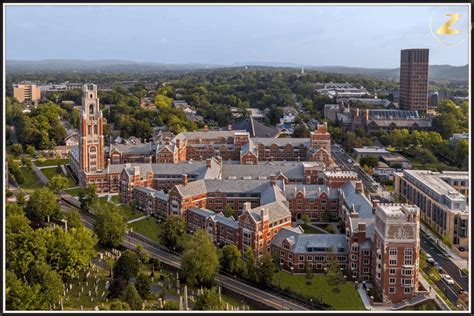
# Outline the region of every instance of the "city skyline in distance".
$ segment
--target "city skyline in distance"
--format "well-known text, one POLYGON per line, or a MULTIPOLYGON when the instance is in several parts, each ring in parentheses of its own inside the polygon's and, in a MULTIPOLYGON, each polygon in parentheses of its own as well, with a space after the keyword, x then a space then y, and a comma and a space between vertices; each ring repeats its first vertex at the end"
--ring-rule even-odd
MULTIPOLYGON (((400 50, 408 48, 430 48, 430 65, 465 66, 468 62, 468 40, 456 46, 447 46, 435 41, 429 29, 429 20, 435 6, 225 6, 82 6, 10 6, 6 7, 6 60, 38 60, 63 59, 94 60, 120 60, 166 64, 203 64, 232 66, 238 64, 333 66, 346 66, 366 68, 395 68, 399 66, 400 50), (14 38, 29 38, 28 45, 14 38)), ((453 6, 454 11, 464 13, 465 19, 455 23, 467 23, 468 7, 453 6)))

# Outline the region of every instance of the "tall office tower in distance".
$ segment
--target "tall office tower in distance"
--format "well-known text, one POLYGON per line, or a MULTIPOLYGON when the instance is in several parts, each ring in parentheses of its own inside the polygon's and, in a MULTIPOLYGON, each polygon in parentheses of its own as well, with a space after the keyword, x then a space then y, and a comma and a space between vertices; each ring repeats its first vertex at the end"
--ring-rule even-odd
POLYGON ((407 49, 401 51, 400 82, 400 109, 409 110, 416 110, 425 113, 428 108, 428 77, 429 55, 429 49, 407 49))

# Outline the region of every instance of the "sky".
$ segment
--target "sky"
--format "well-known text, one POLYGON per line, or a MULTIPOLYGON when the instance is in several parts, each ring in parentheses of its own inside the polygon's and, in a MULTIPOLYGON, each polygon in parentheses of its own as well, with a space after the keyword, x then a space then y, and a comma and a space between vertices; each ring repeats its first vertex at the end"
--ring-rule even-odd
POLYGON ((430 48, 430 64, 448 64, 458 66, 468 64, 468 40, 456 45, 447 45, 442 41, 437 41, 430 30, 430 21, 440 26, 449 19, 441 15, 442 11, 460 13, 462 17, 451 27, 462 30, 458 37, 467 38, 468 16, 468 6, 455 6, 439 8, 431 6, 245 6, 43 6, 18 6, 8 5, 5 9, 6 60, 81 59, 89 60, 112 59, 165 63, 199 63, 229 65, 234 63, 257 62, 275 62, 322 66, 342 66, 376 68, 399 68, 401 48, 430 48))

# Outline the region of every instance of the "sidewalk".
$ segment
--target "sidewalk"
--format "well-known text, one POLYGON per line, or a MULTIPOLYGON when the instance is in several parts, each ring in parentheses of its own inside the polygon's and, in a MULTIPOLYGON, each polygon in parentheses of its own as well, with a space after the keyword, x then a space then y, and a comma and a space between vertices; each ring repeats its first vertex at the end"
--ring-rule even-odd
POLYGON ((147 216, 138 217, 140 218, 133 219, 127 222, 127 224, 133 223, 147 218, 151 216, 149 215, 145 215, 147 216))
POLYGON ((468 269, 468 260, 460 257, 456 254, 442 241, 434 234, 433 234, 429 228, 427 228, 425 224, 421 223, 420 224, 420 229, 424 232, 429 236, 435 240, 437 245, 447 254, 450 260, 462 270, 463 269, 468 269))

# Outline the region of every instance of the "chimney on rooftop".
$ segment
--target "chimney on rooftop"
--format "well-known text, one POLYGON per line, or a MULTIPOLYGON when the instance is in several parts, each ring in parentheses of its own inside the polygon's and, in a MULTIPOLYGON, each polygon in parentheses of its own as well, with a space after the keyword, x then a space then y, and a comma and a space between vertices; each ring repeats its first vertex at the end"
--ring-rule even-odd
POLYGON ((372 209, 372 213, 375 215, 376 210, 378 207, 380 203, 381 202, 377 199, 374 199, 372 202, 373 206, 372 209))
POLYGON ((274 174, 270 175, 270 181, 272 186, 275 186, 276 184, 276 175, 272 175, 274 174))
POLYGON ((188 175, 186 174, 182 174, 182 182, 183 186, 186 186, 188 183, 188 175))
POLYGON ((250 210, 251 208, 251 202, 246 202, 244 203, 243 204, 243 210, 246 211, 250 210))
POLYGON ((230 124, 228 124, 227 129, 228 131, 232 131, 232 125, 230 124))
POLYGON ((207 132, 208 132, 208 125, 205 125, 204 127, 204 131, 207 132))

